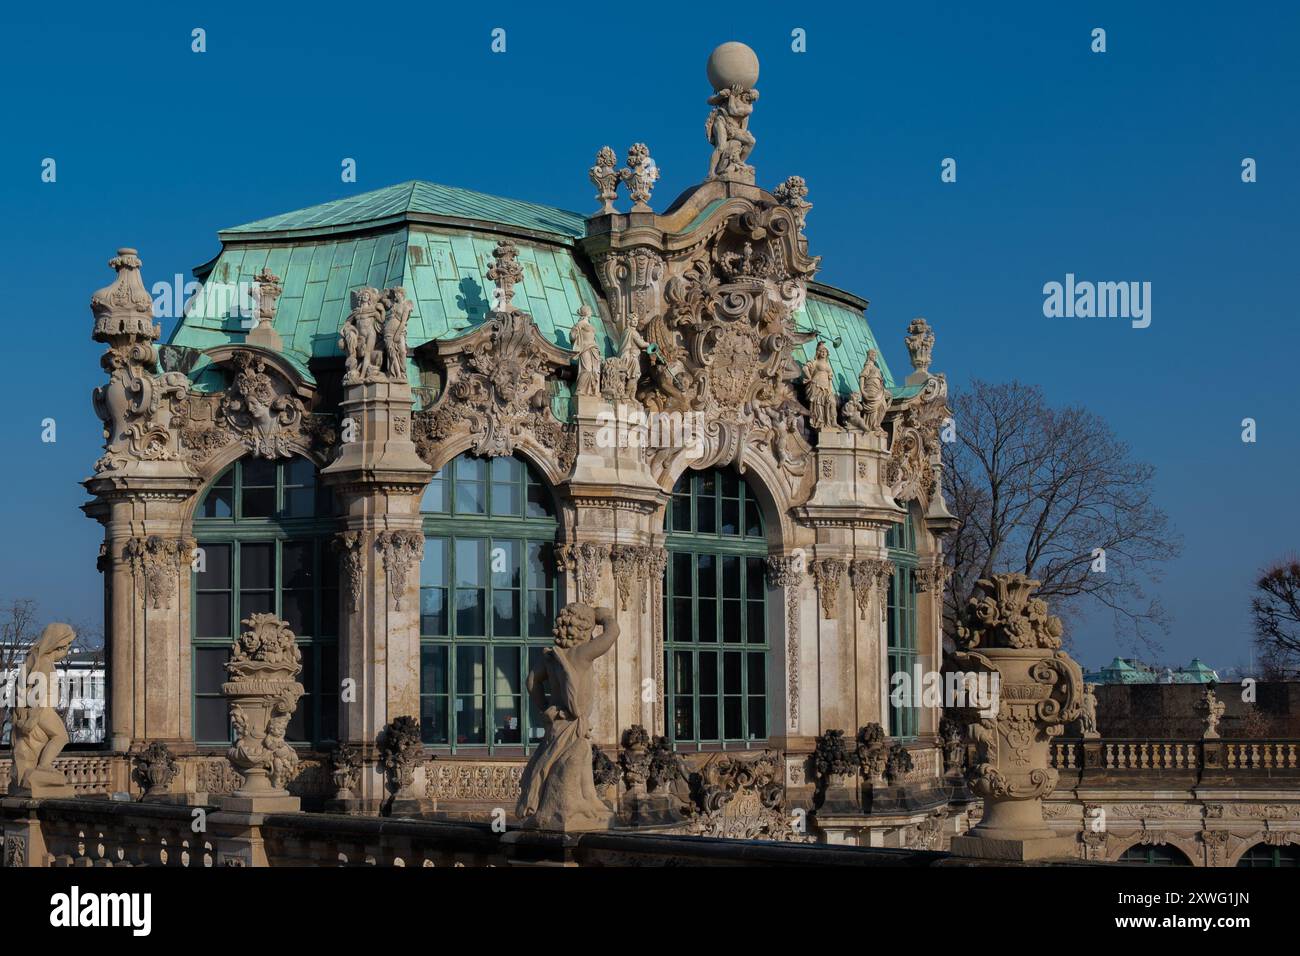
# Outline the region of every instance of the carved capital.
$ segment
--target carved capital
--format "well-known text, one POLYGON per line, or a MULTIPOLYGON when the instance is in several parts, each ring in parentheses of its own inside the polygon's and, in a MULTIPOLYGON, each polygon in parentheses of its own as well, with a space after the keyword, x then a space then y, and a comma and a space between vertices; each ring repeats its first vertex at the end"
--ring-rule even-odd
POLYGON ((122 556, 132 571, 137 583, 143 592, 146 606, 156 609, 171 609, 179 580, 184 568, 189 566, 196 543, 192 538, 168 539, 155 535, 128 539, 123 547, 122 556))
POLYGON ((574 573, 577 588, 578 602, 590 605, 594 604, 598 591, 601 569, 610 559, 610 546, 603 543, 584 542, 555 545, 556 564, 560 570, 574 573))

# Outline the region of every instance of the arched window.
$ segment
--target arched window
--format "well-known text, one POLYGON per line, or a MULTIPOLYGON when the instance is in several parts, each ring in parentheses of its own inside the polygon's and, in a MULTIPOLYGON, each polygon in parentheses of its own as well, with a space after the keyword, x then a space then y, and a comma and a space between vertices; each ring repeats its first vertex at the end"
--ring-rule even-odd
POLYGON ((1177 849, 1167 845, 1150 845, 1144 846, 1139 844, 1130 847, 1123 852, 1116 861, 1120 863, 1141 864, 1155 866, 1190 866, 1191 863, 1187 856, 1177 849))
POLYGON ((427 744, 458 750, 484 748, 488 752, 525 750, 545 733, 541 717, 530 707, 524 683, 528 672, 550 642, 559 594, 553 551, 557 525, 551 491, 524 461, 509 457, 483 459, 464 454, 447 464, 429 483, 422 502, 425 548, 421 569, 421 719, 422 737, 427 744))
POLYGON ((1263 843, 1258 843, 1246 850, 1238 861, 1237 866, 1243 868, 1269 868, 1276 867, 1295 868, 1300 867, 1300 845, 1273 846, 1263 843))
MULTIPOLYGON (((886 622, 888 663, 890 676, 897 673, 913 675, 918 652, 916 593, 914 580, 918 559, 916 549, 915 527, 910 510, 904 523, 892 525, 887 532, 886 543, 894 569, 888 593, 886 622)), ((900 738, 916 737, 919 727, 919 711, 910 702, 900 706, 891 701, 889 716, 889 736, 900 738)))
POLYGON ((200 548, 201 565, 193 577, 192 623, 193 717, 194 738, 198 743, 218 744, 230 741, 229 711, 220 690, 231 645, 241 628, 240 622, 254 613, 273 613, 287 622, 297 637, 303 657, 301 681, 306 691, 286 732, 291 742, 319 744, 337 739, 339 601, 337 561, 328 549, 336 528, 332 495, 318 482, 314 465, 302 457, 281 461, 245 457, 230 466, 213 480, 197 505, 193 532, 200 548))
POLYGON ((670 555, 665 584, 665 663, 668 734, 675 745, 696 746, 764 741, 768 738, 768 650, 765 572, 767 547, 759 504, 743 479, 730 469, 685 473, 675 486, 666 518, 667 545, 670 555))

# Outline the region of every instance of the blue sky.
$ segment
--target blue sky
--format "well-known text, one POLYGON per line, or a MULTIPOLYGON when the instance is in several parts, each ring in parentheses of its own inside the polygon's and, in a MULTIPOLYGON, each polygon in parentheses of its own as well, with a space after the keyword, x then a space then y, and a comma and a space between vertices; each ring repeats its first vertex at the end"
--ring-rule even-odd
MULTIPOLYGON (((2 512, 10 544, 0 552, 0 597, 36 597, 48 613, 84 620, 98 617, 102 598, 95 558, 101 530, 78 511, 100 438, 88 393, 102 380, 87 301, 111 276, 105 262, 121 244, 139 248, 149 283, 188 271, 217 252, 217 229, 416 177, 586 211, 596 208, 585 173, 598 146, 647 142, 663 174, 655 195, 658 209, 706 173, 704 58, 722 40, 747 41, 762 60, 752 162, 768 187, 797 172, 809 181, 811 251, 823 257, 822 279, 870 299, 869 320, 895 368, 907 365, 901 340, 909 318, 925 314, 938 333, 934 364, 957 386, 972 377, 1042 383, 1053 404, 1081 403, 1105 417, 1140 457, 1156 464, 1159 499, 1186 540, 1184 554, 1153 589, 1174 615, 1163 658, 1180 663, 1197 654, 1219 668, 1248 662, 1248 599, 1257 567, 1296 548, 1300 526, 1291 493, 1297 464, 1295 295, 1300 15, 1293 4, 873 4, 849 13, 831 4, 497 4, 459 7, 317 3, 291 14, 268 4, 5 6, 0 184, 7 350, 0 446, 10 450, 2 512), (1123 319, 1045 319, 1041 286, 1070 272, 1084 279, 1152 282, 1152 326, 1136 331, 1123 319), (340 183, 342 158, 357 159, 358 183, 340 183), (1241 183, 1242 158, 1257 159, 1258 183, 1241 183), (1090 52, 1092 28, 1107 29, 1107 53, 1090 52), (1258 420, 1257 443, 1240 441, 1242 418, 1258 420), (957 159, 957 183, 940 183, 943 158, 957 159), (57 183, 41 183, 42 158, 57 159, 57 183), (206 29, 208 53, 191 53, 192 28, 206 29), (492 28, 506 29, 507 53, 490 52, 492 28), (42 419, 57 420, 57 443, 41 443, 42 419), (791 52, 792 29, 807 31, 807 53, 791 52)), ((1102 617, 1074 629, 1075 652, 1093 667, 1120 650, 1102 617)))

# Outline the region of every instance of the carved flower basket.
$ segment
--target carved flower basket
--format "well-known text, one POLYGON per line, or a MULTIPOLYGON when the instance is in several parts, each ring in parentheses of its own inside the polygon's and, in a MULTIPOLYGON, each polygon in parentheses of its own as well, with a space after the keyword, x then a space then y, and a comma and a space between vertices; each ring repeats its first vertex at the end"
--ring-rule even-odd
POLYGON ((287 796, 286 785, 296 769, 297 756, 285 739, 285 731, 304 692, 303 685, 296 680, 302 668, 300 651, 288 625, 269 614, 256 614, 242 623, 249 628, 235 643, 234 654, 227 666, 231 679, 222 685, 222 691, 229 703, 236 739, 228 754, 231 763, 246 779, 236 796, 287 796))
POLYGON ((985 799, 984 814, 970 836, 1017 840, 1052 837, 1053 831, 1043 822, 1041 800, 1053 791, 1059 774, 1050 765, 1050 744, 1081 711, 1083 692, 1082 674, 1078 664, 1060 649, 1061 622, 1047 613, 1045 602, 1029 597, 1037 583, 1017 574, 1007 574, 977 583, 986 594, 972 598, 957 642, 963 649, 953 656, 954 665, 967 673, 997 674, 996 692, 984 707, 954 711, 970 722, 969 735, 977 751, 966 778, 972 792, 985 799))

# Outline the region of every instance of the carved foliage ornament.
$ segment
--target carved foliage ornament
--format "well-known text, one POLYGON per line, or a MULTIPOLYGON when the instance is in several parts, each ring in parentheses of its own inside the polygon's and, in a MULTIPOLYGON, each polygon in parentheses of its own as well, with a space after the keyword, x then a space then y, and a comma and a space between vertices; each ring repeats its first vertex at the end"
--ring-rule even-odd
POLYGON ((786 590, 786 662, 788 726, 791 731, 798 728, 800 702, 799 591, 805 574, 803 556, 783 556, 773 555, 768 558, 767 576, 769 585, 786 590))
POLYGON ((412 567, 418 565, 423 556, 424 548, 424 538, 422 533, 411 530, 381 531, 375 538, 376 546, 382 557, 394 610, 401 611, 409 583, 409 574, 412 567))
MULTIPOLYGON (((578 602, 584 604, 595 604, 601 571, 604 566, 610 562, 611 549, 608 544, 589 542, 559 544, 555 545, 555 558, 559 570, 574 573, 577 588, 578 602)), ((626 554, 623 559, 625 569, 629 567, 626 554)), ((634 565, 637 559, 633 559, 634 565)))
POLYGON ((181 441, 192 461, 201 462, 232 441, 239 441, 251 455, 271 459, 286 458, 303 451, 322 453, 338 440, 330 416, 311 414, 290 380, 266 357, 254 351, 237 350, 226 360, 232 373, 230 385, 225 391, 212 395, 191 394, 181 441))
POLYGON ((190 564, 192 555, 197 545, 193 539, 166 539, 160 536, 129 538, 123 546, 123 557, 132 571, 138 587, 142 589, 146 606, 157 610, 170 609, 177 587, 178 580, 184 568, 190 564))
POLYGON ((822 558, 813 562, 812 571, 818 589, 823 615, 826 619, 832 619, 835 615, 835 608, 838 598, 840 582, 847 568, 846 562, 839 558, 822 558))
POLYGON ((513 242, 498 242, 495 262, 488 274, 498 286, 498 307, 482 326, 458 338, 438 342, 439 355, 445 367, 446 385, 434 406, 416 414, 412 438, 421 457, 428 462, 435 460, 439 445, 452 436, 467 434, 474 435, 473 454, 491 457, 513 454, 524 435, 529 433, 554 453, 563 471, 570 471, 576 459, 577 444, 574 426, 559 422, 552 412, 547 380, 570 366, 573 354, 545 340, 530 316, 512 305, 514 284, 523 279, 513 242))
POLYGON ((818 262, 803 251, 793 210, 770 201, 732 199, 703 230, 706 238, 667 262, 661 313, 653 309, 638 318, 638 332, 647 341, 651 357, 637 396, 650 411, 700 413, 704 424, 700 443, 652 450, 650 463, 657 478, 671 472, 676 457, 689 452, 693 467, 739 464, 747 448, 769 455, 786 475, 793 490, 800 485, 811 451, 804 407, 795 388, 801 374, 792 352, 815 335, 796 329, 795 316, 804 304, 807 280, 815 273, 818 262))
POLYGON ((885 559, 869 558, 853 560, 849 566, 849 576, 860 617, 865 618, 868 612, 873 591, 880 595, 882 607, 888 593, 889 582, 894 570, 893 563, 885 559))
POLYGON ((668 559, 665 549, 648 546, 619 546, 613 547, 610 553, 611 568, 621 611, 627 611, 633 583, 637 583, 640 596, 639 609, 642 614, 646 611, 651 583, 657 574, 661 575, 668 559))

